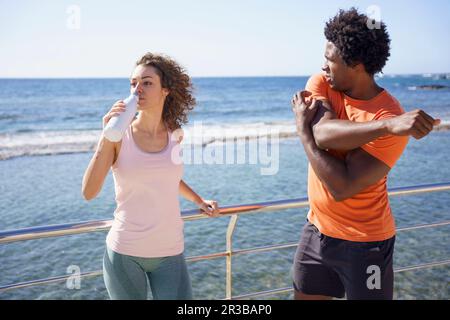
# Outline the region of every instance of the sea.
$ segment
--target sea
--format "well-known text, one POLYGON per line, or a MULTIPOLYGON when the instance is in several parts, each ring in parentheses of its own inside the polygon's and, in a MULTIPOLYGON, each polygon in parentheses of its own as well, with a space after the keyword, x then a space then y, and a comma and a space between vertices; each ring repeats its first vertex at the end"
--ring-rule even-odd
MULTIPOLYGON (((129 95, 129 81, 125 78, 92 79, 0 79, 0 231, 73 222, 112 219, 115 206, 113 179, 109 173, 99 195, 91 201, 84 200, 81 191, 82 178, 101 134, 102 118, 115 102, 129 95)), ((290 101, 295 92, 304 88, 308 77, 229 77, 225 78, 193 78, 197 106, 189 115, 189 123, 183 127, 187 138, 183 147, 185 164, 183 180, 204 198, 217 200, 222 206, 307 197, 307 159, 297 136, 290 101), (242 147, 245 157, 238 161, 237 150, 227 153, 228 140, 242 147)), ((405 110, 423 109, 432 116, 442 120, 442 125, 421 140, 411 139, 405 151, 389 175, 388 188, 446 182, 450 182, 450 76, 446 74, 421 74, 417 75, 386 75, 377 78, 377 82, 399 100, 405 110)), ((0 244, 0 287, 27 281, 101 270, 106 232, 91 233, 0 244)), ((295 248, 289 248, 234 256, 232 260, 233 296, 292 286, 292 264, 295 248)), ((239 217, 233 237, 233 250, 238 250, 297 242, 307 213, 307 208, 243 215, 239 217)), ((399 268, 424 264, 450 259, 450 225, 397 232, 394 267, 399 268)), ((398 228, 450 221, 450 191, 431 193, 391 197, 390 201, 398 228)), ((396 273, 394 299, 450 299, 450 264, 396 273)), ((0 292, 0 299, 109 299, 102 277, 83 278, 76 283, 65 281, 0 292)), ((185 222, 185 253, 187 257, 223 252, 226 248, 226 233, 230 216, 185 222)), ((188 263, 195 299, 225 299, 226 262, 224 257, 188 263)), ((265 296, 264 299, 292 299, 292 293, 265 296)), ((194 209, 194 204, 180 198, 182 210, 194 209)))

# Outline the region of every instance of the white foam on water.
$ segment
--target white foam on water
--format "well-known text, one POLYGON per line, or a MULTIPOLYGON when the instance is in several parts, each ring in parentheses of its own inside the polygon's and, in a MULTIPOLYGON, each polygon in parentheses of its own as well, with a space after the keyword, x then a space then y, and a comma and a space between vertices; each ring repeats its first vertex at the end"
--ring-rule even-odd
MULTIPOLYGON (((16 157, 25 156, 48 155, 87 152, 94 151, 101 134, 101 130, 74 130, 72 131, 48 131, 26 132, 0 134, 0 160, 4 160, 16 157)), ((290 121, 246 123, 216 125, 197 123, 190 124, 183 128, 184 133, 183 146, 193 145, 195 146, 220 145, 229 141, 237 141, 238 144, 246 139, 271 138, 275 136, 280 140, 287 138, 291 138, 297 136, 294 120, 290 121)), ((446 131, 450 130, 450 120, 443 119, 441 124, 435 128, 435 131, 446 131)))
MULTIPOLYGON (((0 160, 4 160, 21 156, 50 155, 72 153, 88 152, 94 150, 101 135, 101 130, 75 130, 71 131, 42 131, 30 132, 8 133, 0 134, 0 160)), ((204 146, 213 143, 221 143, 230 140, 255 139, 261 137, 266 137, 270 135, 278 135, 279 139, 295 136, 295 126, 294 122, 289 122, 278 122, 266 123, 262 122, 254 123, 229 124, 221 125, 207 125, 199 123, 193 123, 183 128, 184 134, 183 145, 192 144, 198 146, 204 146)))

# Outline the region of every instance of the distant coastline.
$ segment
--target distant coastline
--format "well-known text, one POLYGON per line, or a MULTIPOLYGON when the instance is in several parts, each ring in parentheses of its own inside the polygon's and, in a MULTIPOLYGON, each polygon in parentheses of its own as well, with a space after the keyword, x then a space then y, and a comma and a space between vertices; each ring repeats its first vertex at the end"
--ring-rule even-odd
MULTIPOLYGON (((0 80, 90 80, 113 79, 128 79, 127 77, 119 76, 94 76, 72 77, 71 76, 65 77, 6 77, 0 76, 0 80)), ((307 75, 304 74, 300 75, 220 75, 192 76, 193 79, 219 79, 238 78, 242 79, 249 78, 302 78, 311 76, 311 74, 307 75)), ((450 72, 442 72, 440 73, 388 73, 378 74, 374 77, 378 78, 382 78, 387 77, 387 78, 396 77, 418 77, 428 78, 434 80, 446 80, 450 79, 450 72)), ((316 73, 320 73, 319 69, 316 73)))

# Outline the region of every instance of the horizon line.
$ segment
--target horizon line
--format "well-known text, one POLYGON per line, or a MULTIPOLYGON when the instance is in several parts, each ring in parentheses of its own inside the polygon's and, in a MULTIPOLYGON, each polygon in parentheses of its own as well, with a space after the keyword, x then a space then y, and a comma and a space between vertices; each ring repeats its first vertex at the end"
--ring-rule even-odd
MULTIPOLYGON (((110 76, 102 76, 70 77, 72 76, 64 77, 51 77, 53 76, 45 77, 1 77, 0 75, 0 80, 58 80, 64 79, 71 80, 105 79, 128 79, 128 77, 110 76)), ((228 75, 206 76, 189 76, 192 78, 287 78, 308 77, 316 73, 305 75, 228 75)), ((450 72, 424 72, 420 73, 383 73, 381 77, 388 76, 397 76, 428 75, 449 75, 450 72)), ((376 77, 380 77, 377 74, 376 77)))

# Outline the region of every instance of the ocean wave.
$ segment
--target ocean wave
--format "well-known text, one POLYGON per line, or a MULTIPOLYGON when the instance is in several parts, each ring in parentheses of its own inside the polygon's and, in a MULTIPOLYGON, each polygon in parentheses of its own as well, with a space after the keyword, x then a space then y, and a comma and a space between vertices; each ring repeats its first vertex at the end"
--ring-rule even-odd
POLYGON ((426 73, 421 75, 423 76, 421 77, 426 78, 433 78, 434 80, 449 79, 450 79, 450 74, 438 74, 426 73))
POLYGON ((20 116, 15 114, 0 114, 0 120, 16 120, 20 118, 20 116))
MULTIPOLYGON (((24 156, 52 155, 72 153, 78 153, 94 151, 101 134, 101 130, 72 130, 70 131, 43 131, 6 133, 0 134, 0 160, 4 160, 24 156)), ((184 133, 183 146, 192 145, 202 147, 211 144, 222 143, 231 140, 258 139, 259 138, 277 136, 277 138, 285 138, 295 136, 295 126, 293 122, 249 123, 229 125, 205 125, 201 123, 195 123, 182 129, 184 133)))
POLYGON ((93 150, 100 136, 100 130, 70 131, 29 131, 24 130, 14 133, 6 133, 0 134, 0 160, 4 160, 16 157, 25 156, 50 155, 85 152, 93 150))
POLYGON ((431 85, 422 85, 412 86, 408 86, 408 90, 412 91, 421 90, 431 90, 435 91, 438 90, 449 90, 450 88, 449 86, 443 85, 439 85, 433 84, 431 85))
POLYGON ((434 131, 450 131, 450 121, 449 121, 446 120, 442 121, 440 125, 434 127, 433 130, 434 131))
MULTIPOLYGON (((0 160, 5 160, 17 157, 26 156, 54 155, 63 154, 90 152, 94 151, 101 134, 101 130, 73 130, 69 131, 49 131, 6 133, 0 134, 0 160)), ((279 122, 266 122, 214 125, 198 123, 194 123, 182 129, 184 132, 183 147, 187 146, 204 147, 208 145, 213 145, 222 144, 231 141, 241 141, 265 138, 269 141, 275 141, 272 139, 283 139, 297 137, 294 121, 281 121, 279 122)), ((450 131, 450 121, 443 121, 439 126, 435 127, 434 131, 450 131)))

